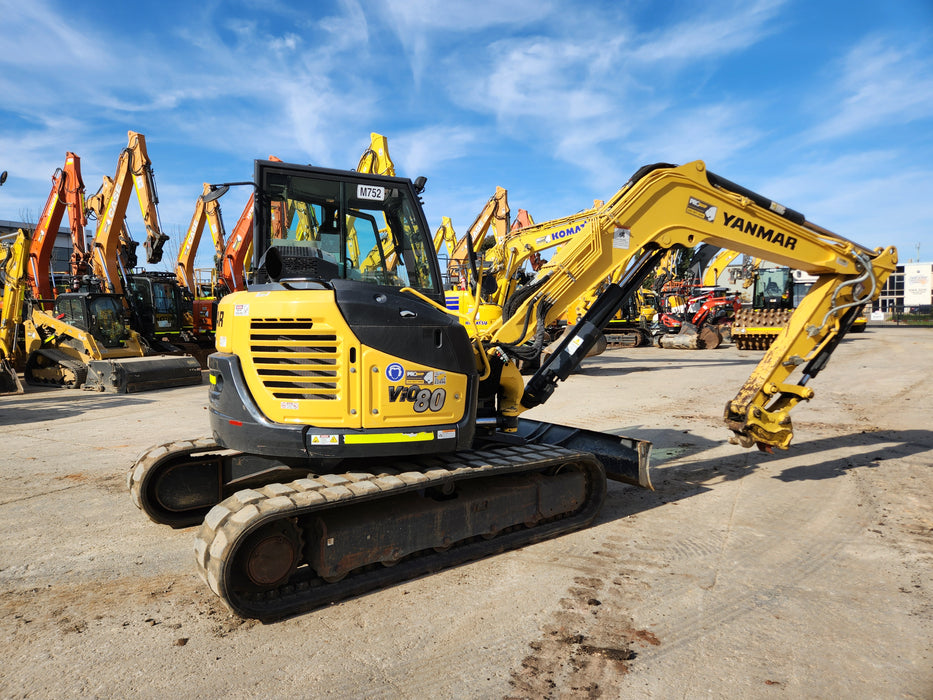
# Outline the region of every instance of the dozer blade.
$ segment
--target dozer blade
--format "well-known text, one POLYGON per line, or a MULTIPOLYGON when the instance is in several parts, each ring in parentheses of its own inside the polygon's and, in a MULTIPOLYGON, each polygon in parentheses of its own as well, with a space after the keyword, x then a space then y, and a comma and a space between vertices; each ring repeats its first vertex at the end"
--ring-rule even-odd
POLYGON ((519 418, 517 435, 532 444, 545 444, 558 446, 580 452, 590 452, 602 463, 608 478, 614 480, 654 490, 651 482, 649 462, 651 443, 647 441, 613 435, 605 433, 523 418, 519 418))
POLYGON ((195 358, 185 355, 179 356, 162 355, 144 357, 97 360, 88 363, 88 374, 83 389, 111 393, 130 393, 163 388, 200 384, 202 379, 200 365, 195 358))
POLYGON ((3 358, 0 362, 0 395, 23 394, 24 390, 17 373, 12 364, 3 358))

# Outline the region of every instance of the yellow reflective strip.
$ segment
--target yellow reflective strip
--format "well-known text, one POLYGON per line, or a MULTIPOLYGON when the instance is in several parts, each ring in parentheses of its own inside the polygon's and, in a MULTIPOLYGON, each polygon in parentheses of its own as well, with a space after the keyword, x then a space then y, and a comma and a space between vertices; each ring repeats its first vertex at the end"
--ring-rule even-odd
POLYGON ((210 385, 211 384, 216 384, 217 379, 215 375, 212 372, 209 376, 210 385))
POLYGON ((344 444, 351 444, 395 443, 429 441, 434 439, 434 432, 420 432, 418 433, 400 433, 378 434, 350 434, 344 435, 344 444))

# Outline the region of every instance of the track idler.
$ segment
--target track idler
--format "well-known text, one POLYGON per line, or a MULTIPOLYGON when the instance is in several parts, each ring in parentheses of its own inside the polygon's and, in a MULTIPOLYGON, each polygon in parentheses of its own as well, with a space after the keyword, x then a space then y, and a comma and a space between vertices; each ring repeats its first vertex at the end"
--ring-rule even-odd
POLYGON ((189 527, 201 523, 210 508, 239 489, 287 479, 306 474, 308 470, 297 471, 276 460, 225 449, 208 437, 162 444, 151 448, 142 453, 127 474, 127 482, 134 504, 155 522, 177 528, 189 527))

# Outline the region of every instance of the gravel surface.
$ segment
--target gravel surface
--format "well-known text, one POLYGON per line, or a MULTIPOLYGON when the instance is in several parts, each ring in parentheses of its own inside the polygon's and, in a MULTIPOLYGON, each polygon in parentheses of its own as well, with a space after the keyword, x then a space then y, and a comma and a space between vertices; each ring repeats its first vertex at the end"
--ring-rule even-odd
POLYGON ((872 326, 844 341, 826 370, 810 383, 817 397, 793 411, 796 436, 790 449, 771 455, 730 445, 721 413, 761 355, 728 345, 712 351, 617 349, 590 360, 529 417, 653 440, 654 493, 612 483, 606 505, 592 528, 267 625, 229 614, 193 571, 193 529, 175 531, 151 523, 132 504, 124 480, 137 454, 152 444, 207 435, 206 386, 121 396, 42 390, 0 400, 0 638, 5 639, 0 685, 1 697, 555 697, 933 697, 933 406, 927 386, 933 373, 933 334, 929 330, 872 326))

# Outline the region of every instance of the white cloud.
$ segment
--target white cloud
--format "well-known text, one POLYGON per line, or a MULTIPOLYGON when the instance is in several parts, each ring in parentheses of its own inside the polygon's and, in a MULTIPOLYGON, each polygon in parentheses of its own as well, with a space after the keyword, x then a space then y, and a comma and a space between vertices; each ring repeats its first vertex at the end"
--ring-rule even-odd
POLYGON ((87 23, 80 21, 70 14, 60 12, 44 0, 32 0, 25 2, 14 0, 0 0, 0 15, 3 19, 3 50, 0 54, 0 65, 25 66, 63 71, 74 78, 83 70, 94 67, 107 58, 107 54, 99 41, 95 41, 87 23))
POLYGON ((780 22, 775 21, 786 0, 759 0, 751 3, 714 3, 704 15, 692 16, 678 24, 665 28, 647 36, 631 51, 631 58, 636 61, 651 64, 670 61, 684 61, 693 62, 702 58, 729 54, 749 47, 782 28, 780 22))
POLYGON ((877 127, 888 128, 918 120, 933 118, 933 61, 926 46, 896 44, 893 38, 874 36, 861 41, 845 56, 818 104, 821 113, 832 115, 812 130, 810 137, 815 140, 844 137, 877 127))
POLYGON ((400 39, 428 31, 457 32, 469 32, 501 26, 518 27, 550 15, 556 8, 556 3, 550 0, 474 0, 468 3, 452 3, 445 0, 386 0, 383 4, 385 12, 394 19, 400 39))
POLYGON ((760 130, 749 124, 749 115, 757 112, 753 104, 729 102, 708 104, 689 109, 681 105, 657 116, 652 122, 651 129, 643 129, 640 135, 628 144, 639 162, 673 162, 678 163, 701 158, 711 163, 721 163, 746 149, 762 137, 760 130))
POLYGON ((785 167, 782 175, 765 181, 759 191, 805 214, 810 221, 869 248, 897 245, 904 259, 913 253, 913 246, 917 241, 930 241, 929 195, 933 190, 933 168, 908 164, 906 155, 896 150, 872 150, 820 160, 812 160, 785 167))
POLYGON ((428 66, 432 49, 441 55, 448 55, 452 45, 466 33, 490 31, 504 27, 514 31, 530 23, 539 22, 553 14, 559 7, 558 3, 547 0, 474 0, 468 3, 454 3, 441 0, 386 0, 381 6, 382 12, 408 57, 411 72, 417 85, 421 84, 422 78, 428 66))
POLYGON ((389 147, 399 174, 413 178, 439 170, 446 164, 467 155, 472 147, 477 143, 481 136, 474 129, 456 126, 439 126, 431 125, 415 132, 389 137, 389 147))

